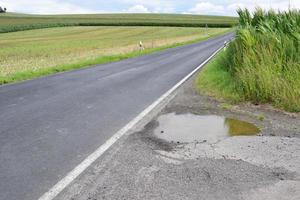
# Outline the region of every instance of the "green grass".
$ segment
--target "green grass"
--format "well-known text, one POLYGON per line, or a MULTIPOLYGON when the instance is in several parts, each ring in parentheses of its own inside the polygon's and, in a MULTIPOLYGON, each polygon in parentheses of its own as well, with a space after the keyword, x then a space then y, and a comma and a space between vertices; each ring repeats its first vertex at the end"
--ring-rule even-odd
POLYGON ((230 44, 226 52, 216 58, 215 64, 209 65, 203 73, 198 75, 204 79, 197 82, 199 89, 209 92, 218 97, 222 97, 236 101, 250 101, 254 103, 270 103, 276 107, 284 109, 293 112, 300 112, 300 15, 300 11, 295 10, 286 12, 278 13, 271 11, 266 12, 258 8, 257 11, 251 15, 248 10, 239 10, 240 20, 240 24, 236 34, 236 40, 230 44))
POLYGON ((217 54, 201 71, 197 77, 195 83, 197 88, 203 93, 207 95, 212 96, 218 99, 222 99, 232 102, 230 103, 235 103, 239 102, 243 99, 237 91, 236 93, 236 88, 235 84, 236 84, 233 78, 226 68, 225 69, 224 61, 226 62, 227 57, 226 56, 226 52, 223 50, 217 54))
POLYGON ((0 84, 2 84, 25 80, 50 74, 84 67, 96 64, 105 63, 146 54, 165 49, 206 39, 213 36, 219 35, 232 29, 225 28, 206 28, 166 27, 64 27, 62 28, 52 28, 0 34, 0 84), (139 41, 143 41, 146 50, 140 52, 138 45, 139 41))
POLYGON ((55 15, 35 15, 12 13, 4 13, 0 15, 0 33, 12 32, 35 29, 55 27, 74 26, 160 26, 183 27, 231 27, 239 23, 236 17, 215 16, 195 15, 166 14, 99 14, 55 15))

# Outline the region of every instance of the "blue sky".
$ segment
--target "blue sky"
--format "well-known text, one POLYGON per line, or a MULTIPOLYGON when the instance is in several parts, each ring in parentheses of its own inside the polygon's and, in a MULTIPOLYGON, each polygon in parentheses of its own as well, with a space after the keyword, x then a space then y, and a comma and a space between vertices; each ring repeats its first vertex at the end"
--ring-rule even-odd
POLYGON ((257 6, 259 6, 266 9, 271 7, 276 10, 286 10, 289 6, 289 2, 291 3, 291 7, 300 9, 300 0, 0 0, 0 6, 7 7, 8 10, 14 12, 48 14, 60 14, 67 13, 65 14, 80 13, 134 13, 174 13, 220 15, 225 15, 232 16, 236 15, 235 11, 237 7, 246 7, 252 10, 257 6))

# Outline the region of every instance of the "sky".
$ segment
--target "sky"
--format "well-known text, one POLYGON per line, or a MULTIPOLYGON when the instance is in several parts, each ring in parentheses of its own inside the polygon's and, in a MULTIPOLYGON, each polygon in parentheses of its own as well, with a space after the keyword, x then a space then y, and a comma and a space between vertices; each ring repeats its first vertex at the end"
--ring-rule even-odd
POLYGON ((300 9, 300 0, 0 0, 0 6, 5 7, 11 12, 16 12, 38 14, 55 14, 100 13, 171 13, 194 14, 215 15, 236 16, 236 9, 239 7, 244 8, 246 7, 253 11, 258 6, 265 9, 272 8, 275 10, 288 10, 289 5, 293 8, 300 9))

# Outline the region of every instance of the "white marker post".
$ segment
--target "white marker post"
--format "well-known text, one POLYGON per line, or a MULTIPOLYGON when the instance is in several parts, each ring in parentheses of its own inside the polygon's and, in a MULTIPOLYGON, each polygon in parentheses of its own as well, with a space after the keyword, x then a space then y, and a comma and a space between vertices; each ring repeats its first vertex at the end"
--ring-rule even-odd
POLYGON ((145 49, 143 44, 141 40, 139 43, 140 52, 141 51, 145 49))

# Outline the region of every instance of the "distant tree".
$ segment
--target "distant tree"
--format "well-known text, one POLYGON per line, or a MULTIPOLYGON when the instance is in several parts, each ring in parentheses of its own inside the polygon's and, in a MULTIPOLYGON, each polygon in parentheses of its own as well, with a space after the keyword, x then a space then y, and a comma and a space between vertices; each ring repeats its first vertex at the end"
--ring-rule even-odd
POLYGON ((0 13, 5 13, 7 9, 6 8, 2 8, 0 5, 0 13))

